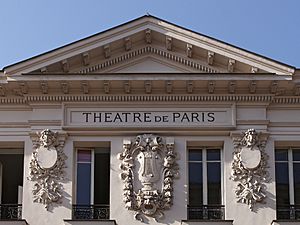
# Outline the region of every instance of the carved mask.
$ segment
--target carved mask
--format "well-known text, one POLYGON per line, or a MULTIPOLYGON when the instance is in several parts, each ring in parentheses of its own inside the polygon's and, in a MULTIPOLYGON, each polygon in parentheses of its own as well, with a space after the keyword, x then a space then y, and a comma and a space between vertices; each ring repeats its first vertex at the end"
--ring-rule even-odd
POLYGON ((174 151, 174 140, 168 139, 167 143, 165 144, 162 138, 151 134, 138 135, 135 141, 132 145, 130 141, 125 141, 123 145, 124 151, 117 156, 122 162, 120 166, 122 170, 121 177, 124 182, 123 192, 125 205, 127 209, 136 211, 135 218, 139 220, 143 221, 143 215, 149 216, 158 219, 163 217, 163 210, 170 208, 172 204, 173 192, 173 179, 178 177, 177 155, 174 151))

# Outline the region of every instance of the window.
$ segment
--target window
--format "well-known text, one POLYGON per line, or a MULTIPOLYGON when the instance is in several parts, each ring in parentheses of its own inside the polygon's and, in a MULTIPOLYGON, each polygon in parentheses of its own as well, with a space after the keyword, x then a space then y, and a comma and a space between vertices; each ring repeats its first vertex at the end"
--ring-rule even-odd
POLYGON ((300 219, 300 148, 290 148, 286 149, 276 149, 275 154, 275 162, 276 184, 276 192, 277 214, 277 219, 300 219))
POLYGON ((189 202, 188 219, 223 219, 224 214, 223 210, 222 201, 222 166, 221 153, 220 149, 214 148, 194 148, 189 150, 188 154, 189 176, 189 202))
POLYGON ((23 149, 0 149, 0 219, 6 220, 9 219, 20 219, 21 217, 22 202, 23 170, 23 162, 24 158, 23 149))
POLYGON ((110 153, 109 149, 103 148, 97 148, 93 149, 89 148, 78 148, 76 151, 76 205, 73 206, 73 219, 108 219, 109 211, 109 197, 110 157, 110 153))

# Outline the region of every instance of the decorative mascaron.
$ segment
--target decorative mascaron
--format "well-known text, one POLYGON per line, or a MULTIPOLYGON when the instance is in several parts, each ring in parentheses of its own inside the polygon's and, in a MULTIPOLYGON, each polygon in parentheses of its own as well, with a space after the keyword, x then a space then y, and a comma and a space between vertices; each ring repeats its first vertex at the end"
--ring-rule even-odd
POLYGON ((64 141, 59 138, 59 134, 48 129, 47 129, 37 134, 39 139, 33 139, 34 150, 30 164, 30 173, 28 179, 35 182, 33 190, 34 202, 38 202, 44 204, 46 209, 48 210, 50 205, 54 202, 58 202, 62 197, 62 185, 58 182, 64 179, 64 175, 65 161, 67 158, 63 151, 64 141))
POLYGON ((262 202, 266 197, 265 182, 269 182, 269 174, 267 170, 267 164, 268 156, 265 152, 265 146, 267 141, 267 137, 257 133, 254 129, 248 129, 243 135, 242 137, 234 137, 234 145, 233 160, 231 164, 232 172, 230 179, 238 182, 235 192, 237 198, 237 202, 244 203, 248 205, 252 212, 254 204, 258 202, 262 202))
POLYGON ((144 134, 136 137, 134 144, 129 140, 124 140, 123 147, 124 151, 117 156, 123 162, 119 165, 122 170, 121 177, 124 183, 123 192, 124 197, 123 200, 127 209, 136 211, 135 218, 136 219, 144 222, 144 216, 149 216, 154 218, 155 220, 162 219, 164 215, 163 210, 170 209, 173 203, 173 179, 179 177, 178 166, 176 162, 178 158, 174 150, 174 138, 168 138, 164 141, 161 137, 151 134, 144 134))

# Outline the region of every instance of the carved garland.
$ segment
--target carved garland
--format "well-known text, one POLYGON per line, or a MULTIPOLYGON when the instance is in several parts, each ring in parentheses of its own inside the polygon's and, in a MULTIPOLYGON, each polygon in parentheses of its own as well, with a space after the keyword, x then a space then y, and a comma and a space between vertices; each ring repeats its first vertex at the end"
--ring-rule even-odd
POLYGON ((178 166, 176 162, 177 158, 177 155, 174 150, 174 140, 170 138, 166 138, 166 144, 163 143, 163 139, 161 137, 150 134, 144 134, 136 137, 135 142, 131 144, 131 141, 124 141, 123 146, 124 151, 117 156, 123 162, 119 165, 123 172, 120 175, 124 183, 123 192, 125 207, 129 210, 136 211, 135 218, 136 219, 144 222, 144 216, 148 216, 152 217, 156 220, 161 219, 164 217, 163 211, 169 209, 173 203, 173 180, 179 177, 178 166))
POLYGON ((265 151, 265 147, 267 140, 267 135, 263 136, 260 132, 259 134, 253 129, 248 129, 243 135, 242 137, 233 137, 234 145, 233 160, 231 164, 232 171, 230 179, 238 182, 237 186, 235 190, 236 197, 238 202, 244 203, 248 205, 252 212, 254 204, 259 202, 263 202, 266 197, 266 190, 265 183, 269 182, 269 174, 267 170, 268 166, 267 167, 268 156, 265 151))
POLYGON ((34 138, 33 141, 34 153, 33 151, 32 157, 29 168, 30 172, 28 179, 35 182, 32 192, 34 197, 33 201, 44 204, 46 209, 49 210, 49 207, 52 203, 57 202, 62 198, 62 191, 63 187, 59 181, 64 180, 64 168, 66 167, 65 162, 67 158, 63 151, 63 148, 65 140, 65 136, 59 136, 59 134, 48 129, 47 129, 37 133, 38 138, 34 138))

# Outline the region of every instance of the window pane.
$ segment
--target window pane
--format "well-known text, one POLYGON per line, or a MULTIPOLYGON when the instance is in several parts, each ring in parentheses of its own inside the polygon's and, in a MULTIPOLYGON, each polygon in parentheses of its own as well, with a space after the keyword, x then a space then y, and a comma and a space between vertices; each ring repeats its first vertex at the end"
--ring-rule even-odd
POLYGON ((95 165, 94 174, 95 172, 94 179, 94 204, 109 204, 109 191, 110 165, 110 155, 109 151, 104 153, 96 153, 95 156, 95 165))
POLYGON ((276 162, 278 163, 275 163, 276 181, 276 197, 277 205, 289 205, 289 182, 288 163, 283 162, 283 163, 276 162))
POLYGON ((190 150, 189 153, 189 161, 202 161, 202 150, 200 149, 196 149, 194 150, 190 150))
POLYGON ((77 196, 76 194, 77 200, 77 204, 85 204, 89 205, 90 204, 91 192, 90 194, 91 186, 91 164, 89 163, 78 163, 77 166, 77 196))
POLYGON ((221 204, 221 167, 220 162, 208 162, 207 165, 207 169, 208 195, 208 204, 221 204))
POLYGON ((23 163, 24 155, 22 154, 0 154, 0 162, 2 169, 2 174, 1 172, 2 177, 0 182, 2 182, 2 195, 1 204, 17 204, 18 202, 18 186, 23 186, 23 163))
POLYGON ((293 149, 293 161, 300 161, 300 149, 293 149))
POLYGON ((195 206, 202 205, 203 203, 203 184, 202 167, 202 163, 189 163, 189 205, 191 206, 195 206))
POLYGON ((294 184, 295 200, 295 204, 300 204, 300 163, 294 163, 293 166, 294 184))
POLYGON ((89 150, 78 150, 77 153, 77 162, 91 162, 91 151, 89 150))
POLYGON ((207 152, 207 160, 210 161, 220 161, 220 150, 218 149, 208 149, 207 152))
POLYGON ((288 159, 288 150, 286 149, 276 149, 275 154, 275 160, 278 161, 287 161, 288 159))

